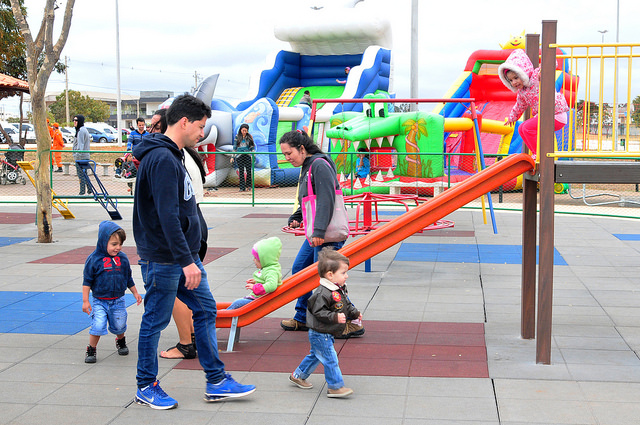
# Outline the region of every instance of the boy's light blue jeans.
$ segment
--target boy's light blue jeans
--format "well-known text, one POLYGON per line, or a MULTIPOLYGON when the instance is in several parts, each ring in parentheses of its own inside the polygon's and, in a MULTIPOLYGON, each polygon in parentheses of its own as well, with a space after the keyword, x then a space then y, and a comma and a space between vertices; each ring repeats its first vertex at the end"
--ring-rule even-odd
POLYGON ((338 389, 344 386, 343 377, 339 367, 337 354, 334 347, 334 338, 331 334, 319 333, 309 328, 308 334, 311 347, 310 354, 305 357, 295 371, 294 375, 302 379, 307 379, 317 367, 319 363, 323 364, 326 382, 329 389, 338 389))
POLYGON ((126 308, 125 297, 124 296, 111 300, 100 299, 92 297, 91 301, 92 309, 91 317, 92 322, 89 334, 96 336, 103 336, 108 334, 107 329, 115 335, 119 335, 125 333, 127 326, 127 312, 126 308))
POLYGON ((200 260, 196 259, 195 263, 201 271, 201 280, 197 289, 189 290, 185 288, 185 278, 180 264, 160 263, 140 259, 141 270, 145 286, 146 293, 144 299, 145 310, 141 321, 138 346, 137 381, 139 389, 155 382, 158 371, 158 343, 161 331, 166 328, 171 318, 174 303, 176 296, 188 306, 193 313, 193 322, 199 361, 205 371, 207 382, 216 383, 224 379, 224 365, 218 355, 218 348, 216 334, 216 303, 211 293, 206 272, 200 260))

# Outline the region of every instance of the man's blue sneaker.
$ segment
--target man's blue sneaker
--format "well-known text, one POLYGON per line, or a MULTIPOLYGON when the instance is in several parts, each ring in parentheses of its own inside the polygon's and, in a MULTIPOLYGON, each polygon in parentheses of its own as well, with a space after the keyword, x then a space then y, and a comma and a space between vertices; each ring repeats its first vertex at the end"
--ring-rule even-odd
POLYGON ((207 383, 206 386, 205 396, 204 400, 211 402, 224 400, 228 398, 236 398, 245 396, 253 393, 257 388, 253 385, 242 385, 238 383, 232 378, 230 374, 226 374, 222 381, 216 384, 207 383))
POLYGON ((174 399, 166 394, 159 385, 159 381, 155 381, 154 383, 142 388, 138 388, 135 399, 136 404, 147 405, 153 409, 164 410, 175 408, 178 406, 178 402, 174 399))

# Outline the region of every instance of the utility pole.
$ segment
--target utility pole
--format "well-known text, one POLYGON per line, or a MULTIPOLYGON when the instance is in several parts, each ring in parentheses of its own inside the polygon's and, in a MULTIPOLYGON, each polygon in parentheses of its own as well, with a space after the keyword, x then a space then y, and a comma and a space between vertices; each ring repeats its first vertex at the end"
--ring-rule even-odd
POLYGON ((65 115, 66 121, 64 121, 68 124, 71 122, 70 119, 69 103, 68 84, 68 58, 69 57, 65 56, 65 97, 66 117, 65 115))
POLYGON ((196 71, 194 71, 194 75, 195 83, 194 87, 192 91, 193 91, 194 94, 198 87, 198 80, 199 76, 196 69, 196 71))
MULTIPOLYGON (((418 0, 412 0, 411 7, 411 50, 410 67, 410 96, 413 98, 418 98, 418 24, 418 0)), ((418 105, 414 103, 410 103, 410 111, 418 111, 418 105)))
POLYGON ((121 100, 121 87, 120 64, 120 54, 119 31, 119 9, 118 0, 115 0, 116 26, 116 45, 117 79, 117 99, 116 118, 117 122, 115 127, 118 133, 117 136, 118 145, 119 147, 123 146, 122 117, 121 100))

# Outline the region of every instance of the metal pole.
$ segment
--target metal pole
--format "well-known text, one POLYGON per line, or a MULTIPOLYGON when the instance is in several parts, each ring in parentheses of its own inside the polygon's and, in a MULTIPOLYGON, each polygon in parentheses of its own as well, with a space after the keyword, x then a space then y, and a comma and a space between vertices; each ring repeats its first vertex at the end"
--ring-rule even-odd
POLYGON ((64 121, 68 124, 71 122, 70 117, 69 105, 68 82, 68 63, 67 65, 68 58, 69 57, 65 56, 65 106, 66 116, 65 114, 66 121, 64 121))
MULTIPOLYGON (((612 149, 616 150, 618 142, 618 80, 618 69, 619 71, 618 62, 618 49, 616 46, 615 51, 615 71, 614 104, 613 110, 614 118, 613 120, 614 128, 613 132, 612 149)), ((617 7, 616 30, 616 44, 619 43, 619 21, 620 7, 619 0, 617 0, 617 7)))
POLYGON ((118 0, 115 0, 116 12, 116 57, 117 79, 117 122, 116 127, 118 132, 117 137, 119 147, 123 146, 122 125, 121 94, 120 66, 120 57, 119 34, 119 15, 118 0))
MULTIPOLYGON (((418 0, 412 0, 411 7, 411 52, 410 69, 411 67, 410 76, 410 97, 415 99, 418 98, 418 0)), ((418 107, 417 103, 410 103, 410 111, 417 111, 418 107)))

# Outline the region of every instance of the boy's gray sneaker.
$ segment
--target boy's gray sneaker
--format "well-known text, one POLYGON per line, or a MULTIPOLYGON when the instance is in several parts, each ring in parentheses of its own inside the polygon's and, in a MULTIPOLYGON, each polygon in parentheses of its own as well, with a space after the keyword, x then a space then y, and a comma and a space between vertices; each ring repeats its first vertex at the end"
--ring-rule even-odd
POLYGON ((121 339, 116 339, 116 347, 119 355, 125 356, 124 355, 129 355, 129 350, 126 344, 126 337, 122 337, 121 339))
POLYGON ((85 363, 96 363, 97 359, 97 351, 96 347, 91 347, 93 346, 88 345, 86 351, 85 363))

